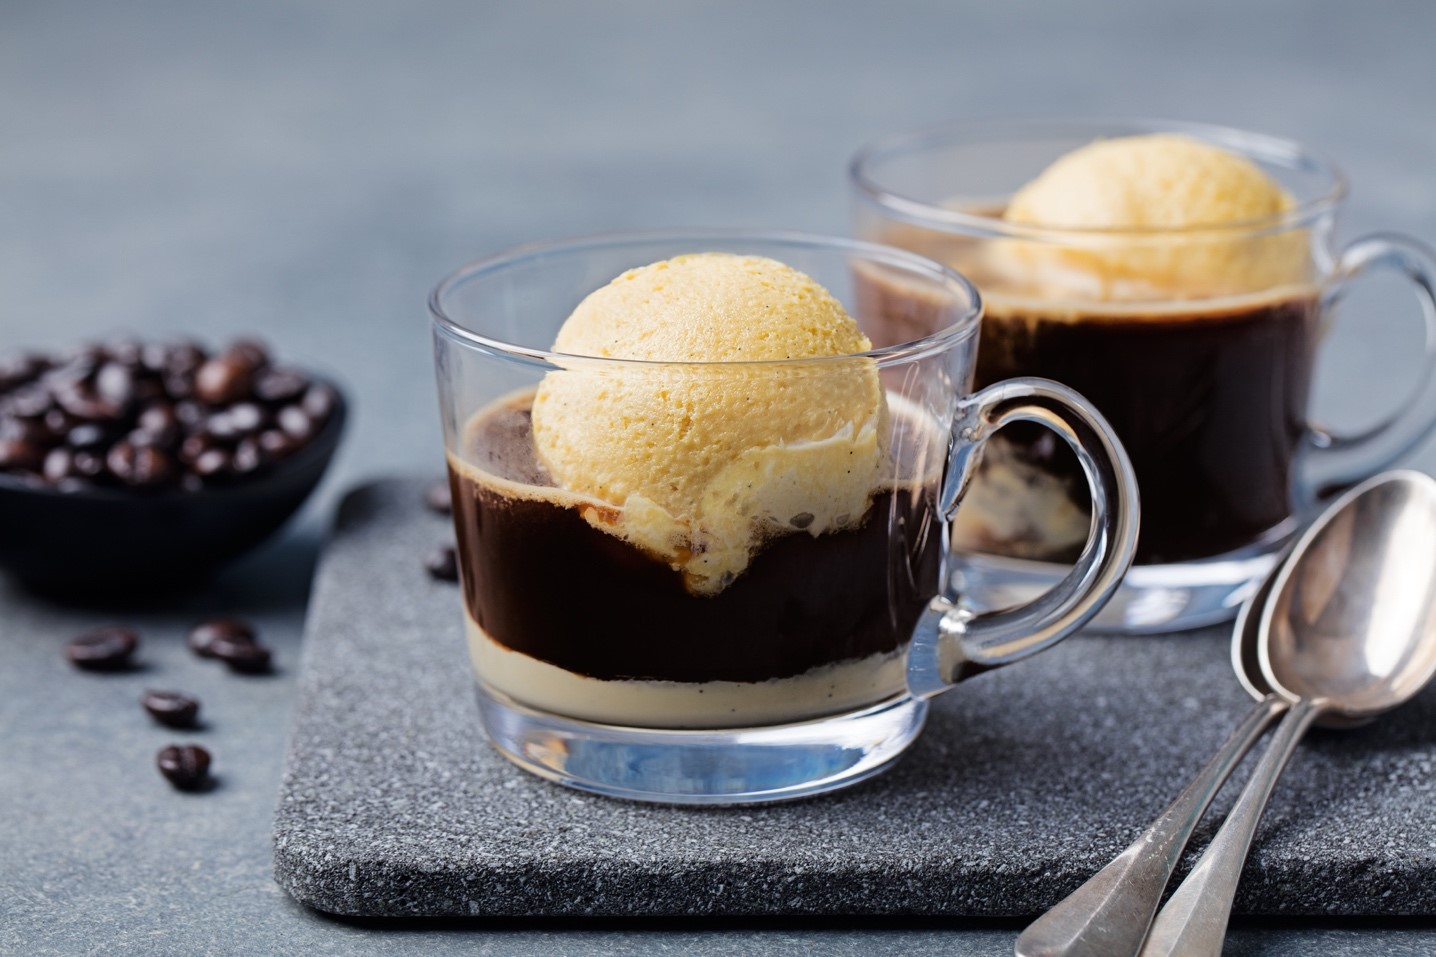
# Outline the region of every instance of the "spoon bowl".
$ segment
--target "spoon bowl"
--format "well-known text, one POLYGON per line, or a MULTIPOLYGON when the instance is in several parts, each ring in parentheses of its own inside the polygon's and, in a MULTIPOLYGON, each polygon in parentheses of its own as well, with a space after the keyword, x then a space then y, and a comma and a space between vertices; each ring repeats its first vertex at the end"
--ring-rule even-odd
MULTIPOLYGON (((1262 616, 1268 605, 1277 579, 1280 575, 1292 550, 1289 545, 1278 558, 1277 562, 1241 607, 1235 624, 1231 646, 1231 662, 1234 673, 1245 690, 1259 702, 1276 692, 1262 671, 1260 655, 1262 616)), ((1315 722, 1318 726, 1331 729, 1349 729, 1369 724, 1376 716, 1351 717, 1332 711, 1321 714, 1315 722)))
POLYGON ((1308 699, 1319 705, 1325 717, 1361 722, 1407 701, 1436 675, 1436 479, 1414 471, 1386 472, 1343 495, 1296 543, 1293 560, 1282 564, 1272 583, 1272 594, 1261 613, 1259 631, 1266 639, 1257 643, 1258 672, 1271 689, 1293 701, 1308 699))

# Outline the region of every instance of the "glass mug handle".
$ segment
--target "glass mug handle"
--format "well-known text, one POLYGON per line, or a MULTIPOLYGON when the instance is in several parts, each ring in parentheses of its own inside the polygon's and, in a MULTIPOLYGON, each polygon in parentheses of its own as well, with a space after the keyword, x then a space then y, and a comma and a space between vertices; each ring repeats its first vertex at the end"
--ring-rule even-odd
POLYGON ((1300 481, 1300 504, 1309 504, 1328 492, 1360 482, 1410 452, 1436 425, 1436 252, 1415 240, 1395 234, 1378 234, 1356 240, 1342 252, 1332 289, 1322 303, 1323 313, 1339 298, 1350 283, 1373 270, 1393 271, 1411 280, 1421 306, 1424 324, 1424 357, 1419 379, 1404 403, 1382 421, 1360 433, 1344 435, 1310 423, 1307 434, 1308 456, 1300 481))
POLYGON ((1075 391, 1046 379, 1023 377, 1000 382, 960 400, 952 430, 948 467, 939 494, 938 510, 947 520, 957 510, 987 439, 1002 426, 1019 421, 1036 422, 1052 430, 1074 450, 1090 487, 1093 519, 1087 542, 1073 569, 1049 591, 1029 603, 1009 610, 978 614, 960 608, 943 594, 933 599, 915 626, 908 657, 908 685, 913 696, 927 698, 974 674, 1012 663, 1048 648, 1089 621, 1116 591, 1133 558, 1139 525, 1137 484, 1128 456, 1103 416, 1075 391))

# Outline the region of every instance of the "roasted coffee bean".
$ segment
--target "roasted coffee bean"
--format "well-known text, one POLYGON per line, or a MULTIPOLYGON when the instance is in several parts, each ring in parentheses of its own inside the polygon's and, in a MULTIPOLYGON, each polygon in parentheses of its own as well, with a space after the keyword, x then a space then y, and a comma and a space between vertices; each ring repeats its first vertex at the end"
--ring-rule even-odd
POLYGON ((194 790, 203 786, 207 781, 212 759, 210 754, 205 748, 192 744, 167 746, 158 753, 156 761, 160 773, 176 788, 182 790, 194 790))
POLYGON ((220 477, 231 470, 232 462, 230 453, 220 448, 208 448, 195 458, 192 464, 193 471, 202 478, 207 479, 220 477))
POLYGON ((93 423, 86 423, 75 426, 65 435, 65 443, 73 449, 82 450, 95 450, 109 443, 111 436, 109 430, 101 425, 93 423))
POLYGON ((22 438, 0 438, 0 470, 13 471, 39 472, 43 467, 46 454, 45 449, 40 445, 22 438))
POLYGON ((136 396, 136 380, 133 368, 117 361, 105 363, 97 372, 94 386, 96 394, 102 399, 117 406, 123 406, 132 402, 136 396))
POLYGON ((78 450, 74 453, 72 461, 74 473, 88 479, 98 479, 106 473, 105 461, 103 456, 97 452, 88 450, 78 450))
POLYGON ((116 626, 105 626, 93 629, 71 640, 65 648, 65 657, 74 665, 84 670, 101 671, 115 671, 127 668, 131 665, 131 657, 141 643, 138 634, 132 629, 116 626))
POLYGON ((132 369, 136 368, 142 363, 143 345, 139 340, 125 336, 108 339, 101 347, 110 361, 123 365, 128 366, 132 369))
POLYGON ((269 461, 278 461, 287 457, 298 449, 301 444, 298 439, 281 430, 271 429, 261 432, 258 438, 260 449, 269 461))
POLYGON ((241 402, 230 407, 227 413, 234 428, 240 435, 248 435, 258 432, 268 424, 269 416, 267 411, 256 403, 250 402, 241 402))
POLYGON ((211 414, 205 421, 203 428, 203 434, 218 442, 227 444, 238 438, 241 433, 229 409, 225 409, 211 414))
POLYGON ((64 440, 68 433, 80 423, 62 409, 56 408, 51 408, 43 415, 42 422, 45 430, 57 440, 64 440))
POLYGON ((451 485, 446 481, 437 481, 426 488, 424 495, 424 503, 430 510, 443 514, 451 514, 452 508, 451 485))
POLYGON ((267 647, 252 640, 232 641, 225 638, 216 638, 210 645, 210 656, 223 661, 232 671, 247 674, 257 674, 269 672, 271 664, 271 652, 267 647))
POLYGON ((140 700, 142 707, 158 722, 167 726, 179 728, 194 727, 200 708, 200 701, 181 692, 146 690, 140 700))
POLYGON ((53 484, 58 484, 67 479, 77 477, 79 474, 75 467, 74 458, 75 453, 70 449, 63 447, 58 447, 49 451, 44 460, 42 472, 46 480, 53 484))
POLYGON ((226 355, 237 357, 248 364, 254 371, 269 365, 270 358, 267 346, 258 340, 251 338, 243 338, 232 341, 225 351, 226 355))
POLYGON ((195 383, 194 376, 190 374, 179 374, 171 372, 165 372, 162 379, 165 393, 170 399, 177 401, 191 399, 195 393, 195 383))
POLYGON ((5 396, 4 409, 7 415, 25 419, 42 419, 47 411, 53 408, 53 400, 49 391, 36 384, 28 384, 10 392, 5 396))
POLYGON ((17 417, 0 415, 0 439, 17 439, 41 445, 47 445, 55 442, 55 436, 45 425, 43 420, 23 419, 17 417))
POLYGON ((254 379, 254 393, 257 398, 265 402, 278 404, 291 402, 299 398, 310 385, 307 377, 295 370, 282 368, 271 368, 259 373, 254 379))
POLYGON ((237 443, 231 459, 231 465, 235 473, 239 475, 246 475, 260 469, 265 463, 265 457, 256 439, 248 436, 237 443))
POLYGON ((206 452, 216 447, 215 439, 203 434, 193 434, 184 439, 180 446, 179 455, 180 460, 188 465, 192 465, 206 452))
POLYGON ((156 403, 143 411, 137 421, 137 428, 130 433, 130 439, 138 444, 155 446, 170 449, 177 445, 182 435, 182 427, 172 406, 167 403, 156 403))
POLYGON ((49 368, 48 361, 38 356, 27 354, 0 357, 0 392, 9 391, 19 386, 33 381, 49 368))
POLYGON ((227 354, 207 361, 195 373, 195 393, 199 399, 211 405, 225 405, 241 400, 250 393, 255 366, 245 359, 232 353, 227 354))
POLYGON ((289 405, 281 409, 276 417, 277 424, 283 431, 301 442, 305 441, 311 437, 315 430, 315 425, 313 420, 302 407, 295 405, 289 405))
POLYGON ((323 383, 314 383, 305 393, 302 404, 304 410, 317 424, 328 420, 338 403, 338 396, 333 388, 323 383))
POLYGON ((194 401, 184 400, 176 402, 173 408, 175 417, 183 429, 192 430, 198 428, 203 422, 206 416, 206 411, 203 405, 194 401))
POLYGON ((108 422, 119 418, 124 412, 123 406, 107 399, 96 393, 93 388, 82 384, 72 384, 59 387, 53 393, 54 402, 67 413, 80 420, 88 422, 108 422))
POLYGON ((169 343, 166 349, 165 367, 167 371, 183 375, 193 374, 209 357, 205 349, 196 342, 185 340, 169 343))
POLYGON ((168 370, 170 349, 166 343, 160 342, 148 342, 142 347, 140 359, 140 366, 146 371, 153 374, 161 374, 168 370))
POLYGON ((431 577, 437 580, 454 582, 458 580, 459 576, 455 548, 446 546, 431 552, 425 561, 425 567, 431 577))
POLYGON ((187 646, 196 654, 202 657, 215 657, 211 647, 216 641, 241 642, 255 643, 256 633, 252 625, 243 619, 232 617, 217 617, 200 622, 191 628, 186 640, 187 646))
POLYGON ((149 446, 138 446, 126 439, 112 446, 106 457, 106 464, 110 472, 124 484, 137 488, 147 488, 165 484, 173 480, 176 473, 175 463, 165 451, 149 446))

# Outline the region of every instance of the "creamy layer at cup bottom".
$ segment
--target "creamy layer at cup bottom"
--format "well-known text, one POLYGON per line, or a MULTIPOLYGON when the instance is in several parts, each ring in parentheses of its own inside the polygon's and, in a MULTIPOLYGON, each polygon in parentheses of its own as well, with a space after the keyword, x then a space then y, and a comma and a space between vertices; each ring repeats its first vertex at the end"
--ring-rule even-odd
POLYGON ((614 507, 555 488, 533 451, 528 392, 494 402, 471 418, 449 462, 471 658, 480 682, 526 706, 598 723, 665 728, 737 727, 798 721, 857 710, 900 694, 905 685, 902 653, 916 619, 938 588, 942 532, 933 507, 935 476, 914 480, 915 467, 896 463, 911 454, 918 429, 909 415, 894 414, 894 476, 874 487, 867 515, 857 524, 815 536, 798 527, 768 539, 739 577, 717 594, 692 594, 678 569, 585 519, 586 509, 614 507))

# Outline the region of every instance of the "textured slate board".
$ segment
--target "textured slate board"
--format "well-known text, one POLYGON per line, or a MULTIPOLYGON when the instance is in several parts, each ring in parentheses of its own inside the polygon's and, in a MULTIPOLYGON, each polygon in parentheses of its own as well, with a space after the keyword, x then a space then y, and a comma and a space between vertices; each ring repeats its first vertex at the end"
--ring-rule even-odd
MULTIPOLYGON (((1251 705, 1227 670, 1224 628, 1167 638, 1076 637, 1031 662, 977 678, 937 700, 923 738, 895 768, 878 779, 826 798, 756 808, 699 810, 641 805, 588 796, 541 781, 507 763, 482 738, 462 636, 458 588, 429 581, 420 564, 425 551, 452 538, 446 519, 426 513, 419 500, 424 482, 395 480, 362 487, 348 496, 319 571, 306 636, 299 696, 274 829, 276 878, 294 897, 321 910, 350 915, 720 915, 839 914, 1027 915, 1048 907, 1121 850, 1169 800, 1251 705)), ((1428 691, 1403 710, 1366 730, 1315 733, 1294 759, 1267 812, 1237 898, 1238 912, 1265 914, 1436 914, 1436 691, 1428 691)), ((1216 811, 1226 810, 1253 760, 1217 799, 1216 811)), ((1219 822, 1210 814, 1196 840, 1203 844, 1219 822)))

